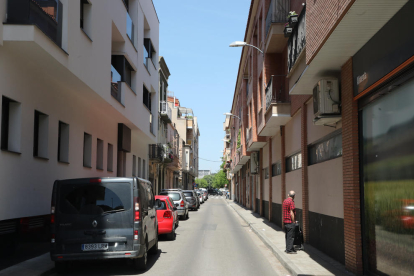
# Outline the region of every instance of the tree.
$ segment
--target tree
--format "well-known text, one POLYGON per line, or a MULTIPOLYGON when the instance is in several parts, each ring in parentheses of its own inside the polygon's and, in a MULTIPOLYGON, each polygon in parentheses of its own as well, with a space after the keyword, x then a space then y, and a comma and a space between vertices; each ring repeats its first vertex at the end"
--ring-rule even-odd
POLYGON ((207 175, 202 178, 208 183, 208 187, 213 187, 213 183, 215 175, 216 174, 211 174, 213 175, 207 175))
POLYGON ((215 175, 213 183, 213 187, 219 189, 219 188, 223 188, 228 182, 226 174, 223 170, 221 170, 215 175))
POLYGON ((204 178, 198 179, 200 178, 196 178, 195 181, 195 182, 198 186, 200 188, 208 188, 208 183, 204 178))

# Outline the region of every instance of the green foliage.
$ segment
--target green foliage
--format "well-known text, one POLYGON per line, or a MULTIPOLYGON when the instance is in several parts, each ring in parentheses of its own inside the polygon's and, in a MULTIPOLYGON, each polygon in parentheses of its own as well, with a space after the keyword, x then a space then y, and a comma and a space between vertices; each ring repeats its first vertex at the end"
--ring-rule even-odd
POLYGON ((217 174, 207 175, 205 176, 201 179, 196 178, 195 183, 199 185, 197 186, 200 188, 206 188, 210 187, 220 189, 218 188, 223 188, 225 184, 229 184, 228 183, 226 172, 223 171, 224 166, 226 162, 225 162, 223 158, 222 159, 222 163, 220 166, 220 170, 217 174))
POLYGON ((241 146, 241 131, 240 128, 238 132, 237 143, 237 148, 240 148, 241 146))
POLYGON ((196 177, 195 182, 198 186, 198 188, 208 188, 208 182, 203 178, 201 179, 197 178, 196 177))
POLYGON ((216 174, 215 175, 213 183, 213 187, 218 189, 220 188, 224 188, 224 185, 229 183, 228 182, 226 175, 226 173, 225 172, 221 170, 216 174))

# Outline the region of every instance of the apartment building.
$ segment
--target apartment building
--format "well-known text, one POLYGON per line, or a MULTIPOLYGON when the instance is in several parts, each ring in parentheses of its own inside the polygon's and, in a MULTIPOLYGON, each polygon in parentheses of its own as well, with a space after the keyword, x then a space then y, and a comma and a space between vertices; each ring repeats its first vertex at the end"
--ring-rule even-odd
POLYGON ((211 175, 211 170, 199 170, 198 173, 198 177, 196 177, 200 179, 203 178, 204 176, 211 175))
POLYGON ((340 262, 351 272, 358 275, 412 275, 414 271, 413 259, 414 197, 412 168, 414 135, 411 127, 414 116, 413 100, 414 30, 408 19, 414 11, 414 1, 381 1, 359 0, 335 1, 253 0, 251 3, 244 41, 259 48, 264 54, 252 47, 244 47, 239 66, 229 122, 225 127, 232 139, 224 145, 231 150, 229 171, 235 175, 231 179, 237 201, 282 227, 281 205, 290 190, 296 191, 297 216, 303 228, 305 242, 340 262))
POLYGON ((168 103, 168 79, 171 74, 163 56, 159 57, 159 99, 158 128, 157 144, 149 144, 149 157, 151 164, 151 168, 158 177, 158 181, 155 185, 155 194, 158 194, 162 189, 178 187, 179 173, 181 169, 180 152, 180 137, 172 121, 172 112, 173 110, 168 103))
POLYGON ((180 151, 182 168, 179 179, 180 181, 180 186, 184 189, 193 189, 193 185, 198 174, 199 162, 198 158, 199 142, 200 131, 199 130, 197 118, 194 114, 192 109, 183 107, 181 107, 178 99, 172 96, 168 98, 168 103, 173 110, 172 115, 172 121, 178 134, 182 139, 181 145, 182 151, 180 151))
POLYGON ((134 0, 2 0, 0 6, 0 52, 1 136, 0 167, 2 179, 0 198, 2 206, 0 213, 0 237, 12 241, 16 233, 24 231, 29 232, 45 225, 48 220, 52 187, 55 179, 113 176, 137 176, 154 181, 154 175, 149 172, 148 144, 157 143, 157 121, 151 118, 158 113, 158 68, 159 22, 152 1, 134 0))

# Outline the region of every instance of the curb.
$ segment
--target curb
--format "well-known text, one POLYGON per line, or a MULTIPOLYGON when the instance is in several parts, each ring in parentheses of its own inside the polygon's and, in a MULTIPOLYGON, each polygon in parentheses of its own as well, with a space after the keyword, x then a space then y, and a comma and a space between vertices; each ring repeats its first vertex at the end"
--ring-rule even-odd
MULTIPOLYGON (((247 223, 252 230, 262 241, 272 252, 273 254, 290 273, 295 276, 305 275, 295 264, 294 265, 290 259, 285 256, 284 252, 282 252, 275 246, 273 244, 264 234, 255 227, 254 223, 251 223, 246 217, 233 207, 230 203, 226 201, 229 206, 247 223)), ((236 205, 238 203, 232 202, 236 205)))

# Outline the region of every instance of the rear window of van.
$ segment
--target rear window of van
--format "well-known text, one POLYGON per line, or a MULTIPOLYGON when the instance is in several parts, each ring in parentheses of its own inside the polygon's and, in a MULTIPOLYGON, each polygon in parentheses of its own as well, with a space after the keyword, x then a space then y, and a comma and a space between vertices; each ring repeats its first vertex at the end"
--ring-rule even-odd
POLYGON ((132 193, 131 183, 97 183, 95 184, 87 184, 83 185, 77 184, 62 184, 59 189, 59 209, 61 213, 68 214, 91 215, 98 215, 103 213, 120 212, 131 209, 132 193))

